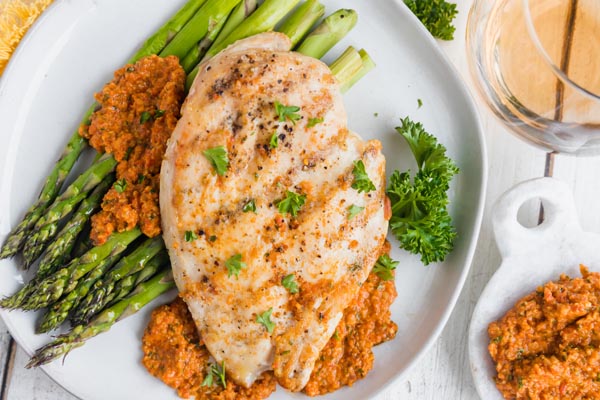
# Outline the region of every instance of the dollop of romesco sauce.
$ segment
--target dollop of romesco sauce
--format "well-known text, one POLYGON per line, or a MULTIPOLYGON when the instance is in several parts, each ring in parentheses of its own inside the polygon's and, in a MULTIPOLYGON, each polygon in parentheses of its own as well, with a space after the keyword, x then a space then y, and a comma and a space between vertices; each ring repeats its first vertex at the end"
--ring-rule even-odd
POLYGON ((374 357, 372 348, 376 345, 394 338, 397 331, 397 326, 391 319, 390 307, 397 295, 394 281, 384 281, 372 272, 363 284, 357 297, 345 311, 342 319, 338 325, 333 336, 322 350, 308 383, 304 388, 304 392, 312 397, 334 391, 343 386, 351 386, 355 382, 365 377, 373 367, 374 357))
POLYGON ((249 389, 238 385, 230 379, 226 379, 226 388, 222 387, 215 379, 212 385, 202 385, 209 368, 209 353, 198 334, 193 320, 184 301, 179 296, 176 300, 153 311, 150 322, 144 334, 142 342, 144 355, 142 362, 149 372, 177 391, 178 395, 183 398, 194 396, 196 400, 255 400, 266 399, 276 389, 276 380, 271 372, 264 373, 249 389))
MULTIPOLYGON (((153 313, 143 338, 143 363, 150 373, 178 391, 178 395, 185 398, 195 394, 197 400, 210 399, 266 399, 275 389, 276 379, 271 372, 266 373, 249 388, 243 388, 227 378, 227 389, 214 385, 210 387, 202 386, 209 361, 209 354, 198 335, 194 321, 185 304, 180 297, 173 302, 157 308, 153 313)), ((311 396, 327 393, 346 385, 350 385, 362 378, 372 369, 373 363, 372 347, 395 337, 397 325, 391 321, 390 307, 396 296, 395 281, 384 281, 372 272, 362 286, 358 296, 346 310, 333 336, 322 351, 311 377, 304 391, 311 396)))
POLYGON ((175 56, 163 58, 156 56, 149 56, 116 71, 112 80, 95 97, 99 107, 91 116, 89 125, 83 124, 79 130, 80 135, 88 139, 91 146, 99 152, 112 154, 118 163, 116 168, 117 182, 104 197, 101 211, 92 217, 92 226, 91 237, 95 244, 103 244, 113 231, 121 232, 131 229, 137 225, 146 236, 153 237, 161 233, 158 197, 160 169, 167 142, 180 116, 180 109, 184 96, 185 73, 175 56))
POLYGON ((523 298, 499 320, 490 324, 488 330, 490 341, 488 349, 492 358, 496 364, 496 385, 506 399, 552 400, 557 399, 600 399, 600 273, 589 273, 585 267, 581 266, 582 278, 571 278, 562 274, 557 282, 550 282, 523 298))

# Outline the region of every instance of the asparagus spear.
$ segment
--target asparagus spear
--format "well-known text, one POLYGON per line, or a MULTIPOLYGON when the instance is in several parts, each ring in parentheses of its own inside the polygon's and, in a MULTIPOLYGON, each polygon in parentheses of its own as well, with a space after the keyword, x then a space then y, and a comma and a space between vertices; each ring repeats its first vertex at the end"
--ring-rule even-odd
POLYGON ((175 55, 181 59, 188 53, 195 43, 197 43, 207 34, 211 21, 219 21, 223 18, 226 18, 240 0, 208 0, 195 14, 173 39, 167 45, 160 53, 161 56, 175 55))
POLYGON ((88 339, 108 330, 117 322, 137 312, 147 304, 162 294, 175 287, 171 270, 169 268, 164 270, 148 281, 138 285, 131 295, 106 309, 87 325, 79 325, 73 328, 69 333, 59 336, 52 342, 38 349, 27 365, 27 368, 35 367, 48 363, 62 355, 65 355, 73 349, 82 346, 88 339))
POLYGON ((371 70, 376 66, 373 61, 364 49, 359 51, 350 46, 343 54, 330 65, 330 69, 338 81, 341 91, 345 92, 348 90, 371 70))
POLYGON ((91 232, 91 223, 92 222, 88 221, 83 228, 83 229, 76 241, 74 246, 71 252, 70 259, 80 257, 88 251, 94 247, 94 245, 90 236, 91 232))
MULTIPOLYGON (((85 304, 79 303, 75 314, 71 317, 71 322, 73 326, 89 323, 91 319, 100 312, 108 305, 108 306, 127 297, 136 286, 152 277, 157 271, 169 263, 169 259, 166 251, 162 251, 148 262, 141 271, 125 277, 117 282, 111 290, 104 292, 98 302, 93 301, 85 304)), ((89 293, 84 299, 94 298, 89 293)))
POLYGON ((258 9, 241 22, 226 38, 208 52, 206 56, 208 58, 212 57, 230 45, 239 40, 259 33, 273 30, 276 24, 283 18, 298 4, 300 0, 265 0, 263 4, 258 7, 258 9))
MULTIPOLYGON (((234 9, 228 18, 225 25, 217 37, 214 41, 209 49, 209 51, 214 47, 221 43, 240 23, 256 10, 257 6, 257 0, 242 0, 234 9)), ((202 60, 206 59, 206 57, 202 60)))
MULTIPOLYGON (((241 39, 260 33, 273 30, 276 24, 296 6, 300 0, 265 0, 262 5, 245 19, 225 38, 213 47, 211 47, 204 57, 205 60, 214 56, 231 44, 241 39)), ((198 72, 198 65, 188 75, 186 82, 186 88, 190 88, 194 79, 198 72)))
POLYGON ((202 57, 217 37, 224 26, 229 16, 226 16, 218 21, 212 21, 209 25, 207 35, 195 46, 193 46, 180 63, 184 70, 188 73, 196 66, 202 57))
POLYGON ((285 34, 292 40, 292 47, 295 47, 303 39, 313 26, 325 13, 325 7, 316 0, 308 0, 300 5, 292 15, 286 19, 280 27, 278 31, 285 34))
MULTIPOLYGON (((14 256, 22 249, 24 241, 33 227, 49 205, 55 200, 63 184, 81 153, 87 146, 87 141, 79 135, 79 131, 77 129, 70 138, 61 156, 48 176, 37 200, 28 210, 20 223, 10 233, 0 251, 0 259, 14 256)), ((150 37, 129 61, 134 62, 148 55, 159 53, 175 34, 177 34, 206 0, 190 0, 187 4, 158 30, 154 35, 150 37)), ((95 102, 86 112, 80 124, 89 124, 89 118, 97 106, 95 102)))
POLYGON ((190 0, 155 33, 146 41, 142 47, 127 63, 134 63, 140 59, 147 56, 160 53, 164 48, 180 31, 206 1, 207 0, 190 0))
MULTIPOLYGON (((82 151, 86 146, 86 141, 76 131, 71 137, 60 158, 46 179, 45 183, 37 200, 29 209, 21 221, 11 232, 8 236, 0 252, 0 258, 12 257, 22 249, 25 239, 37 221, 43 214, 48 205, 52 203, 58 194, 62 185, 82 151)), ((90 109, 83 120, 88 120, 91 111, 90 109)))
POLYGON ((348 82, 354 74, 358 73, 362 67, 362 61, 361 57, 359 53, 354 47, 350 46, 344 53, 329 66, 331 71, 336 77, 340 81, 348 82))
POLYGON ((61 195, 57 197, 53 203, 45 212, 35 225, 34 230, 24 245, 23 253, 25 261, 25 265, 28 266, 43 252, 47 243, 55 236, 58 231, 58 227, 62 219, 68 215, 79 203, 85 199, 90 191, 95 187, 108 175, 115 169, 117 162, 110 154, 106 154, 101 157, 87 170, 78 177, 61 195))
POLYGON ((36 277, 44 278, 49 275, 68 258, 74 245, 78 235, 83 229, 90 216, 98 210, 104 195, 114 180, 114 174, 109 174, 81 204, 71 219, 62 229, 58 235, 48 246, 41 257, 36 277))
POLYGON ((136 273, 142 270, 149 261, 161 251, 164 251, 165 246, 161 236, 147 240, 135 249, 132 253, 120 260, 117 265, 97 282, 80 304, 80 306, 74 313, 72 317, 73 324, 77 325, 89 320, 92 315, 103 308, 111 300, 107 298, 112 292, 116 283, 125 277, 136 273))
POLYGON ((359 15, 353 10, 341 9, 324 19, 322 23, 307 36, 296 50, 301 53, 315 58, 320 59, 355 26, 359 15))
POLYGON ((358 51, 361 58, 362 64, 361 69, 356 73, 352 75, 348 81, 342 83, 341 88, 342 92, 346 92, 348 90, 353 86, 369 72, 376 67, 374 62, 367 52, 363 49, 358 51))
MULTIPOLYGON (((79 280, 88 273, 95 268, 106 258, 117 255, 123 252, 131 242, 141 235, 139 228, 134 228, 133 230, 120 233, 113 234, 103 245, 94 247, 82 256, 73 260, 66 266, 40 282, 36 286, 34 291, 20 307, 25 310, 35 310, 46 307, 51 304, 57 301, 62 295, 70 293, 77 285, 79 280)), ((26 290, 30 284, 28 284, 21 290, 26 290)))
POLYGON ((82 298, 84 298, 92 286, 111 266, 119 256, 110 256, 105 259, 93 270, 82 279, 80 281, 74 290, 69 293, 58 302, 53 304, 47 312, 42 318, 36 330, 36 334, 45 333, 58 327, 67 317, 70 311, 78 306, 82 298))

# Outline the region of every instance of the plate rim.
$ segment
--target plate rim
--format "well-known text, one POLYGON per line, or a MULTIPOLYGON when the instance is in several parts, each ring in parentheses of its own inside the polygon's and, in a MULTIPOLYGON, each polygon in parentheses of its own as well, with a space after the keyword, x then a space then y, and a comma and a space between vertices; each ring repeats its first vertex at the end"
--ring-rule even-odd
MULTIPOLYGON (((466 256, 456 285, 442 315, 435 324, 428 338, 422 346, 405 366, 402 371, 395 374, 369 394, 374 397, 383 393, 412 370, 439 338, 455 307, 471 269, 476 248, 478 244, 484 214, 488 180, 488 157, 485 137, 483 131, 480 113, 475 104, 473 95, 456 67, 434 37, 429 32, 420 21, 401 0, 392 0, 397 6, 405 21, 421 33, 422 39, 427 41, 428 45, 443 64, 444 69, 448 71, 451 79, 455 81, 471 115, 474 129, 474 135, 478 140, 480 163, 480 175, 478 184, 477 209, 471 226, 472 234, 465 252, 466 256)), ((6 84, 6 76, 10 75, 22 53, 41 25, 55 14, 59 8, 70 4, 71 0, 55 0, 30 27, 13 53, 3 73, 0 77, 0 94, 6 84)), ((8 318, 3 317, 10 312, 6 310, 0 310, 0 315, 14 341, 30 356, 36 351, 26 346, 18 332, 8 318)), ((54 378, 45 365, 38 368, 54 382, 63 389, 75 397, 79 398, 72 389, 54 378)), ((465 326, 468 334, 469 325, 465 326)))

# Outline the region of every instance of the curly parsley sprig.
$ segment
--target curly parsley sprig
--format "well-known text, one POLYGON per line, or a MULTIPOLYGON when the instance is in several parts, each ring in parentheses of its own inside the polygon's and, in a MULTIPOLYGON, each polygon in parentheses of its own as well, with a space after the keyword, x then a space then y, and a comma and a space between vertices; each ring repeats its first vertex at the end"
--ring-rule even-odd
POLYGON ((456 4, 443 0, 403 0, 408 7, 417 17, 430 32, 433 36, 443 40, 452 40, 454 37, 455 28, 452 23, 458 12, 456 4))
POLYGON ((402 119, 402 125, 396 129, 408 143, 417 162, 419 169, 412 180, 409 172, 393 171, 387 190, 387 194, 391 201, 392 215, 390 222, 390 228, 400 242, 400 247, 415 254, 420 254, 422 262, 427 265, 433 262, 443 261, 447 254, 452 250, 456 232, 447 210, 448 198, 447 193, 451 179, 460 171, 454 162, 446 156, 446 148, 433 136, 425 131, 421 123, 415 123, 408 118, 402 119))

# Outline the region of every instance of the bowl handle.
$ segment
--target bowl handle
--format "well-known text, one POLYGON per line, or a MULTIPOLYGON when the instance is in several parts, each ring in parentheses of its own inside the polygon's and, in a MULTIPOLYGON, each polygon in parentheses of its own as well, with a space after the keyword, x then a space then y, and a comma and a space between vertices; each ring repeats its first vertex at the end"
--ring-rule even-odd
POLYGON ((496 242, 501 254, 504 259, 510 256, 524 254, 534 254, 538 251, 543 251, 543 247, 554 246, 559 246, 564 238, 574 237, 581 231, 571 189, 564 182, 551 178, 538 178, 520 183, 502 195, 495 204, 493 214, 493 225, 496 242), (519 208, 528 200, 541 197, 544 208, 544 221, 538 226, 531 228, 526 228, 518 222, 517 215, 519 208))

